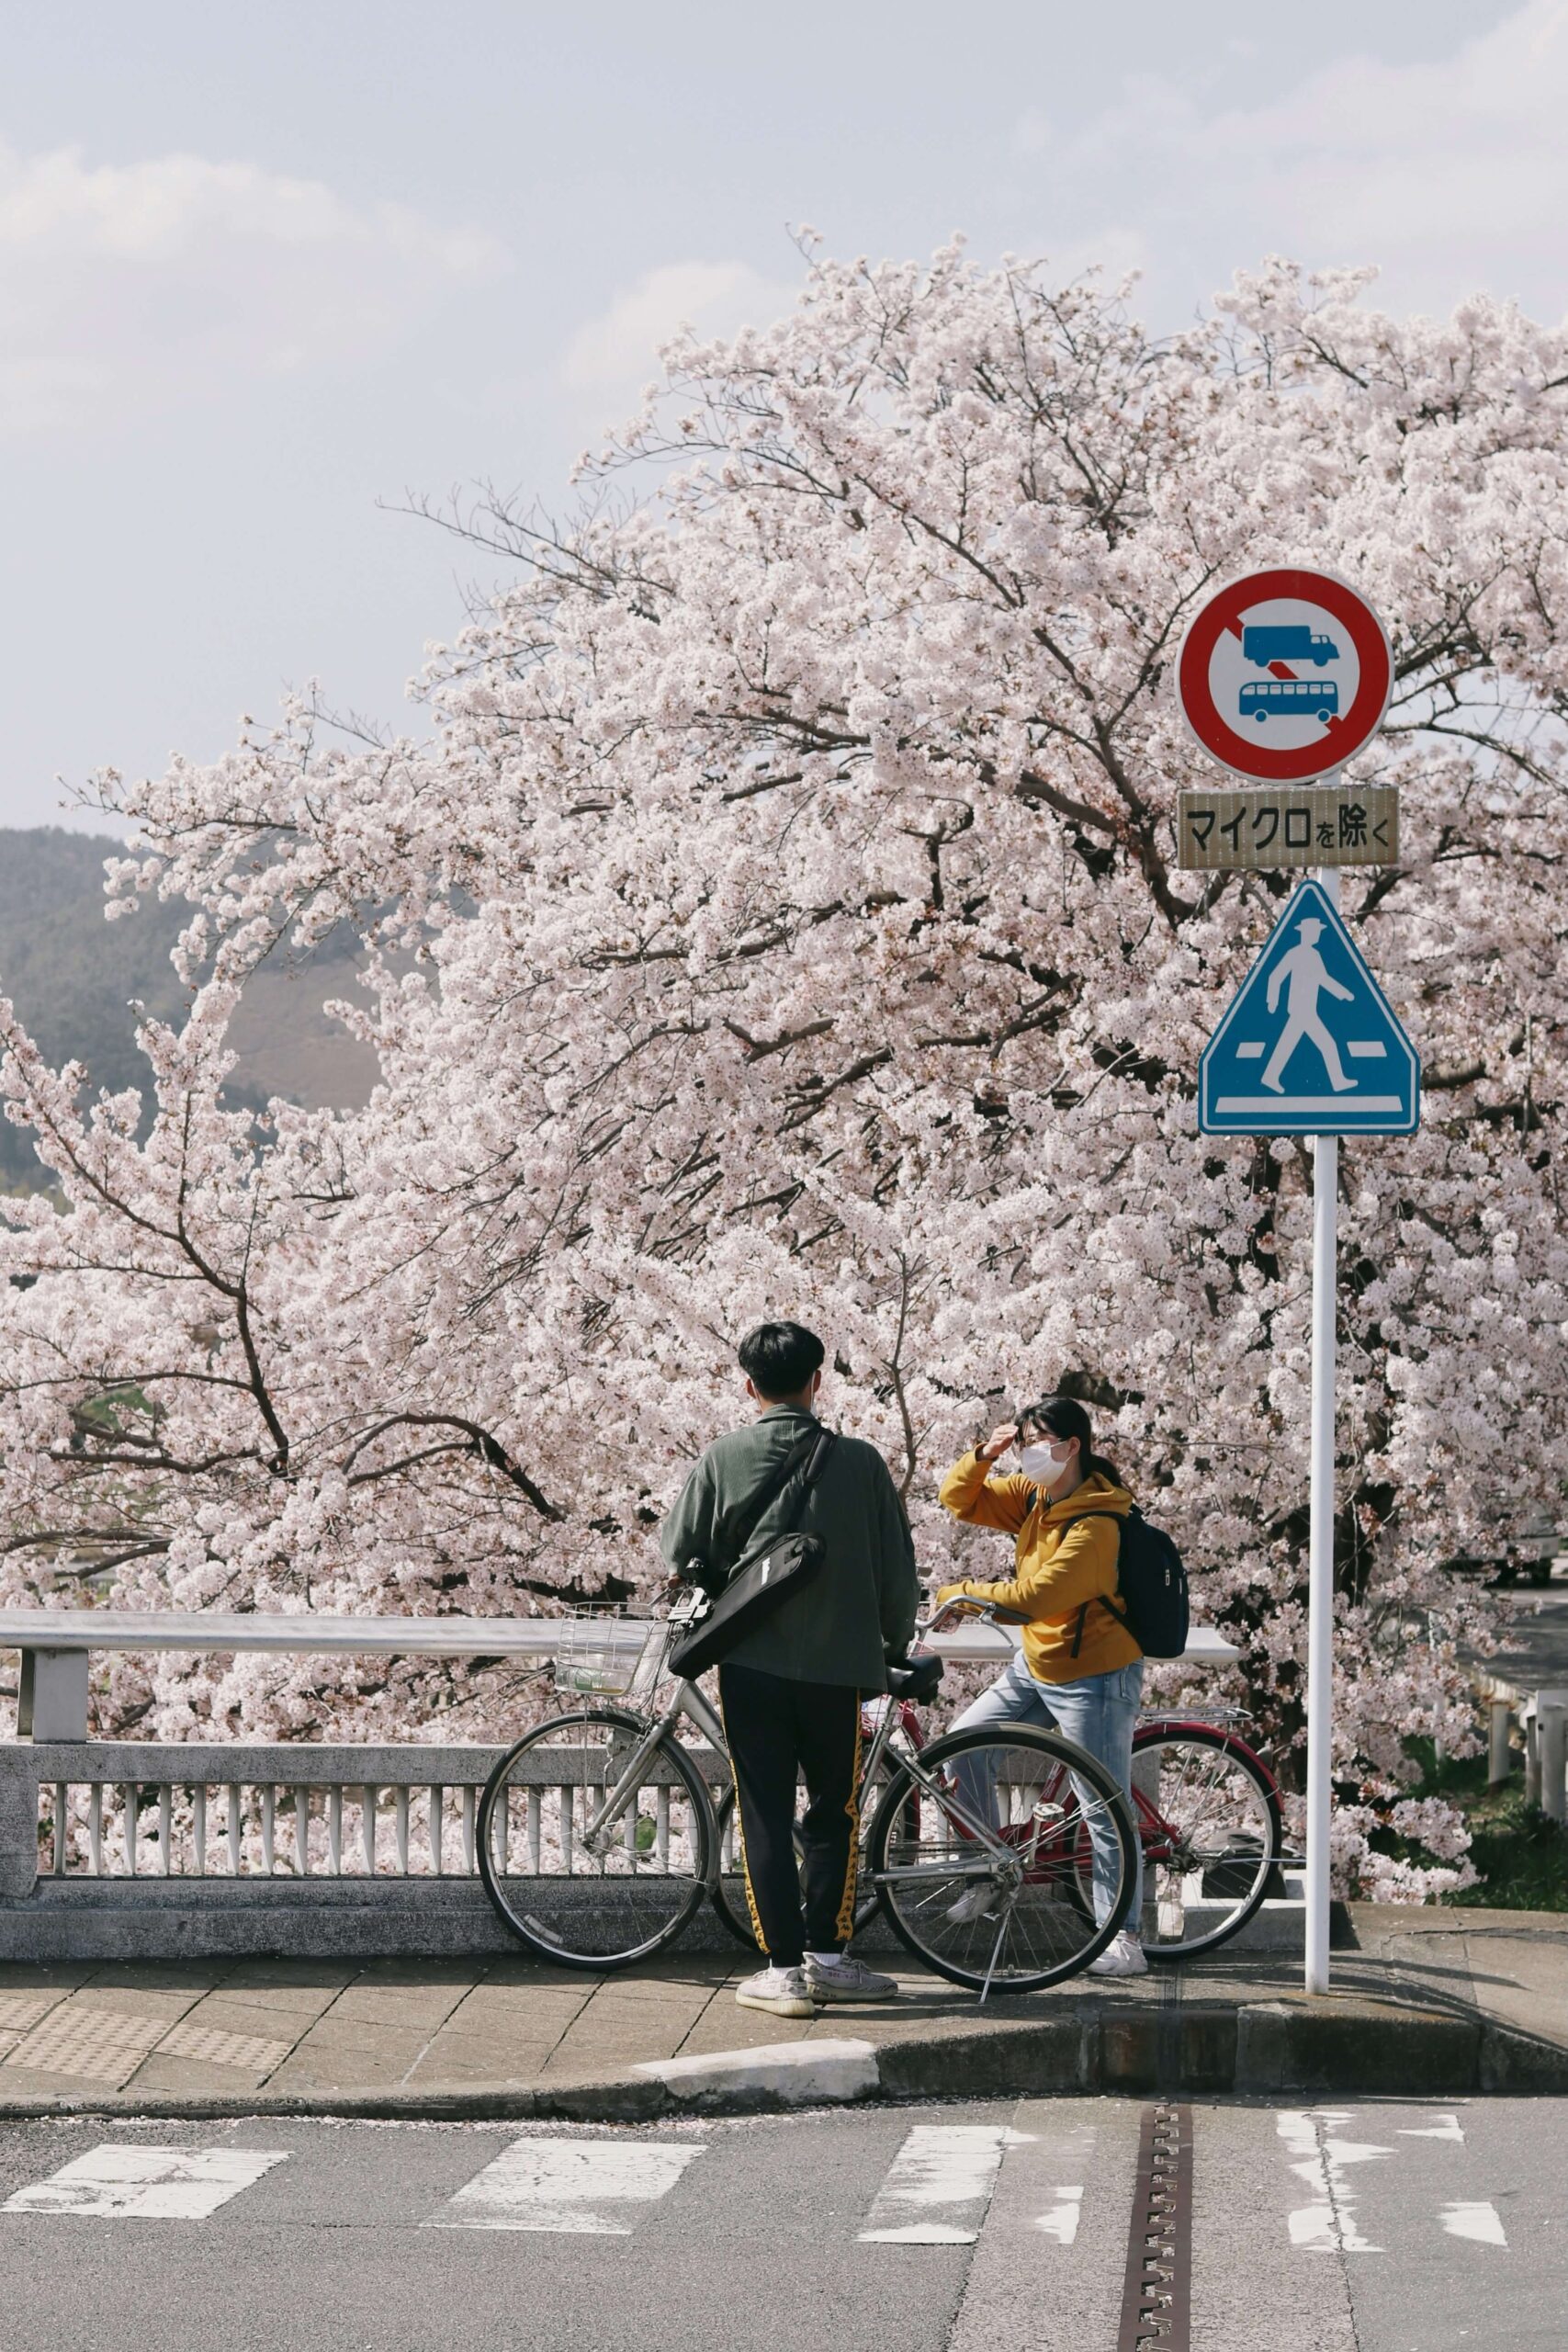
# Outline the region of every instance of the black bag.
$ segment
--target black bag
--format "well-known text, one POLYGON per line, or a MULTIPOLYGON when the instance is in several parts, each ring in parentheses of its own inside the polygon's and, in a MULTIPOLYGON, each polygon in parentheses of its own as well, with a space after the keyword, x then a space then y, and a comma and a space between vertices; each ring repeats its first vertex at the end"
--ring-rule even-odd
POLYGON ((786 1513, 784 1526, 753 1554, 740 1558, 703 1616, 671 1645, 668 1669, 681 1679, 694 1679, 720 1661, 742 1638, 817 1576, 826 1557, 822 1538, 814 1533, 795 1532, 794 1527, 836 1441, 835 1432, 820 1429, 813 1430, 793 1450, 773 1477, 733 1516, 723 1533, 730 1545, 744 1545, 773 1502, 795 1482, 796 1488, 786 1513))
MULTIPOLYGON (((1101 1602, 1130 1632, 1145 1657, 1157 1660, 1179 1658, 1186 1647, 1190 1623, 1190 1592, 1186 1569, 1178 1547, 1168 1532, 1147 1522, 1134 1505, 1124 1517, 1109 1511, 1084 1511, 1059 1524, 1070 1524, 1079 1519, 1102 1518, 1111 1519, 1119 1529, 1118 1600, 1101 1597, 1101 1602)), ((1078 1656, 1089 1603, 1081 1605, 1071 1655, 1078 1656)))

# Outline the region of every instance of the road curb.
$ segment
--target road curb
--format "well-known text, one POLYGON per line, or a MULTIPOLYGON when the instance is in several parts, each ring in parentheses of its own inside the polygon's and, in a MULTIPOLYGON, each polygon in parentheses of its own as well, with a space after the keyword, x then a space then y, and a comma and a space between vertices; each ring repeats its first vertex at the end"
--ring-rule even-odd
POLYGON ((623 2074, 547 2085, 504 2082, 374 2091, 217 2096, 124 2092, 0 2099, 0 2120, 130 2118, 195 2120, 267 2117, 436 2122, 541 2120, 638 2125, 682 2114, 749 2114, 838 2104, 1074 2094, 1213 2098, 1540 2096, 1568 2093, 1568 2048, 1482 2017, 1335 1996, 1240 2004, 1107 2004, 1097 2012, 953 2028, 876 2044, 849 2038, 802 2041, 646 2062, 623 2074))

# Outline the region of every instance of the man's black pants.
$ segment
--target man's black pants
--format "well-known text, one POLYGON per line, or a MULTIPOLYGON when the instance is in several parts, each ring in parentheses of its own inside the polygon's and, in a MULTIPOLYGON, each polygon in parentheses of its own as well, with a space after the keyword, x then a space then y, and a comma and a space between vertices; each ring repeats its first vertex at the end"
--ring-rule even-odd
POLYGON ((783 1967, 799 1966, 805 1951, 832 1952, 841 1950, 852 1933, 859 1830, 860 1694, 852 1686, 795 1680, 739 1665, 719 1666, 720 1702, 737 1791, 742 1862, 754 1933, 772 1963, 783 1967), (795 1845, 797 1778, 805 1779, 808 1803, 800 1825, 805 1871, 798 1868, 795 1845))

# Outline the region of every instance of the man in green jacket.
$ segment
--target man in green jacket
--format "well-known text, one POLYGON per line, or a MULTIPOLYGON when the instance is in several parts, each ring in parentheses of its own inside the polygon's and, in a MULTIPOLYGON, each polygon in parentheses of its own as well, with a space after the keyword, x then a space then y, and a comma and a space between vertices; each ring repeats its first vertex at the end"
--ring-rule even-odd
MULTIPOLYGON (((907 1652, 920 1596, 908 1521, 884 1457, 868 1442, 839 1436, 795 1524, 821 1537, 826 1557, 818 1575, 738 1642, 718 1668, 719 1696, 735 1779, 742 1863, 754 1932, 770 1965, 738 1987, 739 2004, 789 2017, 810 2017, 818 2002, 890 1998, 897 1986, 844 1952, 853 1927, 858 1838, 861 1695, 886 1690, 886 1661, 907 1652), (801 1825, 805 1896, 794 1843, 796 1784, 804 1777, 808 1800, 801 1825)), ((738 1356, 756 1418, 714 1441, 695 1464, 660 1533, 662 1555, 676 1577, 730 1569, 720 1532, 814 1428, 824 1359, 822 1341, 800 1324, 761 1324, 742 1340, 738 1356)))

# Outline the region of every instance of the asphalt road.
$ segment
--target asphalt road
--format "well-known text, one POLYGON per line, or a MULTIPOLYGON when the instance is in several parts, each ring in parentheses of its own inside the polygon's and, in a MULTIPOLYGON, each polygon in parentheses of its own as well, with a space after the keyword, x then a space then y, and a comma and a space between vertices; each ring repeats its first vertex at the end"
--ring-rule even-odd
MULTIPOLYGON (((0 2140, 0 2346, 19 2352, 525 2352, 569 2344, 574 2352, 795 2352, 884 2346, 917 2352, 1115 2352, 1141 2113, 1135 2100, 1059 2099, 826 2112, 625 2131, 263 2120, 200 2125, 74 2120, 10 2126, 0 2140)), ((1199 2352, 1521 2352, 1563 2346, 1568 2304, 1568 2101, 1477 2100, 1452 2106, 1194 2108, 1192 2346, 1199 2352)))

